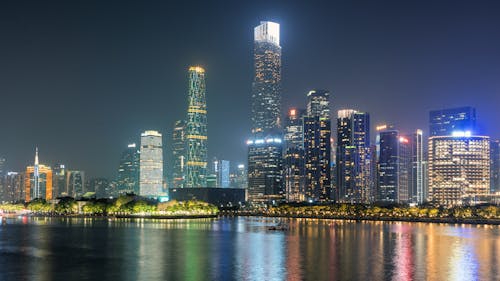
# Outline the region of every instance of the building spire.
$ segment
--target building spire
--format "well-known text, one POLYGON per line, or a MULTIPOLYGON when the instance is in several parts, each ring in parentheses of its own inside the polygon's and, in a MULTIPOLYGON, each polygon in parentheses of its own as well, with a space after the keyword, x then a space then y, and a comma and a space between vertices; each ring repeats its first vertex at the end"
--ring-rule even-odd
POLYGON ((34 164, 37 165, 39 164, 38 153, 38 147, 36 147, 35 162, 34 164))

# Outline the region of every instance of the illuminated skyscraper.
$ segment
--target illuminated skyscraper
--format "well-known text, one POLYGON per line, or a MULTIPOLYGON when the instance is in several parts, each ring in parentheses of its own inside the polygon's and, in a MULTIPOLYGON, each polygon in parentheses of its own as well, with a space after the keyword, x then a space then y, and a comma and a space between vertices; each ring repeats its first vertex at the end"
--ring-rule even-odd
POLYGON ((55 164, 53 168, 53 198, 56 198, 62 196, 68 196, 66 192, 67 192, 66 181, 66 168, 64 164, 55 164))
POLYGON ((305 201, 305 181, 304 158, 304 119, 305 111, 295 108, 291 108, 288 112, 287 118, 286 118, 284 138, 285 142, 284 169, 284 176, 286 195, 286 201, 305 201))
POLYGON ((85 175, 85 171, 69 170, 67 171, 66 172, 66 181, 67 195, 74 198, 79 198, 85 194, 87 192, 86 188, 85 175))
POLYGON ((5 191, 3 195, 3 201, 18 201, 25 200, 25 176, 24 178, 25 173, 7 172, 4 177, 4 187, 5 191))
POLYGON ((26 170, 25 185, 25 201, 28 202, 34 199, 41 198, 39 199, 52 200, 52 171, 50 167, 39 163, 38 152, 38 147, 36 150, 34 166, 28 166, 26 170))
POLYGON ((378 165, 379 169, 378 174, 378 200, 393 203, 407 203, 409 199, 412 163, 410 138, 402 135, 396 130, 391 130, 379 131, 380 148, 378 158, 378 165))
POLYGON ((429 138, 429 200, 446 206, 461 205, 468 203, 474 203, 476 197, 489 194, 490 190, 490 141, 488 136, 474 136, 467 132, 454 133, 452 136, 434 136, 429 138))
POLYGON ((372 201, 374 184, 373 180, 372 159, 370 149, 370 121, 369 114, 348 109, 338 111, 337 128, 337 145, 336 154, 337 176, 337 198, 339 202, 366 203, 372 201))
POLYGON ((179 188, 183 187, 184 183, 185 158, 185 140, 184 125, 184 121, 180 120, 175 122, 172 137, 172 158, 173 162, 172 169, 172 188, 179 188))
POLYGON ((447 136, 451 135, 455 131, 467 131, 476 132, 476 111, 474 107, 466 106, 468 107, 453 108, 437 110, 430 111, 429 117, 430 123, 430 136, 447 136))
POLYGON ((140 158, 140 152, 135 143, 133 143, 128 145, 126 149, 122 153, 121 157, 118 171, 117 186, 117 191, 121 194, 126 193, 130 193, 139 194, 139 180, 140 158))
POLYGON ((248 142, 248 193, 250 201, 274 201, 284 199, 284 195, 282 175, 282 135, 280 123, 281 109, 281 53, 279 24, 272 22, 264 21, 254 29, 254 68, 255 74, 252 89, 252 135, 248 142))
POLYGON ((206 187, 207 166, 208 162, 207 149, 207 116, 205 76, 205 70, 198 66, 193 66, 189 68, 188 110, 185 131, 185 145, 186 161, 184 183, 184 187, 206 187))
POLYGON ((411 143, 412 163, 411 182, 410 195, 410 202, 414 203, 421 204, 425 201, 425 191, 426 185, 424 165, 425 165, 423 145, 423 134, 422 130, 417 130, 412 136, 411 143))
POLYGON ((307 110, 306 115, 303 119, 304 132, 304 156, 305 182, 304 199, 314 201, 325 201, 330 200, 331 192, 331 125, 329 103, 329 92, 322 90, 311 90, 307 95, 307 110))
POLYGON ((491 193, 500 192, 500 141, 498 140, 494 140, 496 141, 491 141, 490 147, 491 153, 491 174, 490 191, 491 193))
POLYGON ((156 131, 146 131, 141 134, 140 158, 139 195, 147 197, 154 197, 154 198, 164 195, 162 194, 163 186, 162 188, 163 180, 163 164, 162 135, 156 131))

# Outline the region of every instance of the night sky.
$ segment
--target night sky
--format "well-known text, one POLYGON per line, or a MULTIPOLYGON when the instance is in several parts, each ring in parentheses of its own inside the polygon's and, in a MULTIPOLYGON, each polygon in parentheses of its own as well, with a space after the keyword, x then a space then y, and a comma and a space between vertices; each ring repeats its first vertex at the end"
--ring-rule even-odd
POLYGON ((165 148, 170 148, 171 132, 175 120, 185 118, 187 106, 187 67, 198 63, 207 70, 207 91, 209 156, 246 164, 245 140, 250 130, 250 104, 252 75, 253 28, 263 19, 280 22, 283 69, 283 109, 293 105, 304 107, 307 90, 314 88, 329 89, 332 94, 332 109, 349 108, 370 112, 373 126, 383 122, 393 123, 403 131, 409 132, 419 127, 428 132, 428 111, 432 109, 469 105, 476 107, 482 133, 500 139, 500 1, 322 1, 282 1, 179 1, 177 5, 166 1, 13 1, 0 2, 0 156, 5 157, 10 170, 20 170, 33 161, 35 145, 39 146, 41 162, 51 165, 57 162, 65 163, 70 169, 83 170, 90 176, 115 177, 121 152, 129 142, 137 142, 142 131, 149 129, 160 130, 164 135, 165 148))

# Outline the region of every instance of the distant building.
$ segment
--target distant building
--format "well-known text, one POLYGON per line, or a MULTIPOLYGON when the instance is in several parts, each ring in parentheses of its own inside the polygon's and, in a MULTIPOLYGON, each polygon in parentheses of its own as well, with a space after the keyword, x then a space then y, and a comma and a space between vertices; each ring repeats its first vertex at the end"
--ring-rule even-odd
POLYGON ((493 140, 495 141, 491 141, 490 147, 491 153, 491 157, 490 155, 491 161, 491 170, 490 191, 491 193, 500 192, 500 141, 498 140, 493 140))
POLYGON ((206 186, 207 167, 208 162, 207 149, 207 115, 206 94, 205 71, 202 67, 196 66, 189 67, 189 84, 187 117, 184 134, 185 142, 186 164, 185 168, 184 187, 202 187, 206 186))
POLYGON ((25 201, 25 187, 24 173, 12 172, 6 172, 3 178, 3 192, 1 201, 13 202, 20 201, 25 201))
POLYGON ((336 171, 337 177, 336 185, 337 193, 337 199, 339 202, 362 203, 367 203, 373 201, 373 188, 374 188, 371 151, 370 140, 370 121, 369 114, 350 109, 346 109, 338 111, 337 126, 336 171))
POLYGON ((410 202, 420 204, 424 203, 426 190, 425 167, 424 149, 423 142, 423 130, 416 130, 411 139, 411 155, 412 159, 411 182, 410 192, 409 196, 410 202))
POLYGON ((85 187, 86 187, 85 176, 85 172, 83 171, 73 170, 69 170, 67 171, 66 172, 66 195, 75 198, 79 198, 83 196, 87 191, 85 187))
POLYGON ((25 187, 25 201, 28 202, 34 199, 39 199, 52 200, 52 169, 48 166, 39 163, 38 152, 38 147, 36 150, 34 166, 29 166, 26 168, 25 187))
POLYGON ((98 198, 106 198, 110 196, 110 184, 107 178, 94 178, 89 181, 89 190, 91 190, 95 193, 95 197, 98 198))
POLYGON ((379 169, 378 174, 378 200, 380 201, 394 203, 408 203, 409 199, 412 163, 410 138, 401 134, 396 130, 387 130, 379 132, 380 146, 378 161, 378 165, 379 169))
POLYGON ((475 108, 468 106, 464 107, 436 110, 430 111, 429 115, 430 125, 430 136, 449 136, 455 131, 470 131, 476 134, 476 112, 475 108))
POLYGON ((248 148, 248 192, 249 200, 253 202, 266 202, 270 203, 283 200, 285 196, 282 176, 282 160, 283 138, 281 128, 281 52, 279 23, 264 21, 254 29, 254 69, 255 73, 252 88, 252 113, 251 117, 252 125, 252 135, 247 142, 248 148))
POLYGON ((285 140, 284 165, 284 178, 285 184, 286 200, 290 202, 297 201, 305 201, 305 184, 304 139, 304 120, 305 110, 291 108, 288 112, 288 114, 285 125, 284 142, 285 140))
POLYGON ((128 144, 127 148, 123 151, 121 157, 118 172, 117 183, 117 190, 120 194, 129 193, 139 194, 140 190, 139 185, 140 159, 140 151, 136 144, 132 143, 133 144, 128 144))
POLYGON ((172 137, 172 158, 173 162, 172 167, 172 188, 182 188, 184 185, 185 163, 185 129, 183 120, 177 120, 174 125, 172 137))
POLYGON ((460 133, 456 132, 451 136, 434 136, 429 138, 429 201, 435 202, 447 206, 462 205, 468 203, 474 203, 476 197, 490 194, 490 139, 486 136, 474 136, 464 132, 460 133))
POLYGON ((231 188, 241 188, 246 189, 247 187, 247 172, 246 168, 244 164, 238 164, 238 165, 235 171, 232 172, 230 176, 231 180, 231 188))
POLYGON ((202 187, 198 188, 183 188, 169 189, 169 196, 170 200, 184 201, 191 200, 198 200, 210 203, 220 207, 224 207, 237 206, 245 202, 245 190, 240 188, 221 188, 202 187))
POLYGON ((66 175, 67 170, 66 170, 66 165, 58 163, 54 165, 53 170, 53 198, 55 198, 63 196, 67 196, 66 175))
POLYGON ((162 135, 156 131, 149 130, 141 134, 140 160, 139 195, 146 197, 151 197, 155 198, 163 195, 163 160, 162 139, 162 135))
POLYGON ((230 187, 230 161, 226 160, 219 160, 215 159, 213 164, 214 166, 213 171, 214 169, 214 173, 216 176, 216 187, 222 188, 226 188, 230 187))
POLYGON ((324 90, 311 90, 307 95, 307 110, 306 115, 303 119, 304 145, 305 190, 304 199, 312 201, 330 201, 331 193, 331 125, 329 103, 329 92, 324 90))

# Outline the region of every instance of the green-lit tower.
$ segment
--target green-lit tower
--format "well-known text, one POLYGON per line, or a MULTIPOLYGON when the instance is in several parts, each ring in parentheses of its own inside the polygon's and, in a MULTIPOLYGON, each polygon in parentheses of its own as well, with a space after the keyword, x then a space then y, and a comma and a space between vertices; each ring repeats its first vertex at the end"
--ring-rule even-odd
POLYGON ((185 176, 185 187, 206 187, 206 175, 208 158, 207 153, 207 114, 205 90, 205 71, 202 67, 196 66, 189 67, 188 113, 185 128, 186 157, 185 176))

